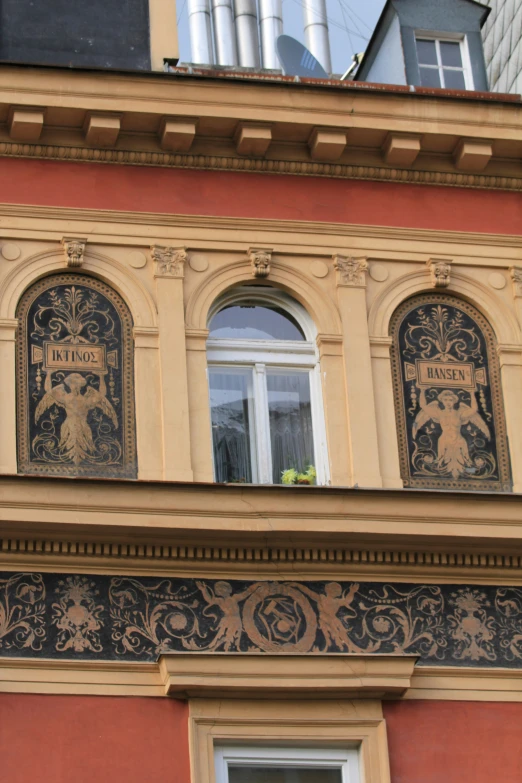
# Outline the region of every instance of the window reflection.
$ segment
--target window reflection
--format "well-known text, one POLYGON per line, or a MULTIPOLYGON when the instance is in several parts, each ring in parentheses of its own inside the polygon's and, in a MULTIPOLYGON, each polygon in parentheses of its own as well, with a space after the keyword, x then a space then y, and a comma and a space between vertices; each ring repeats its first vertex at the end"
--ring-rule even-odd
POLYGON ((217 482, 236 483, 252 483, 251 435, 252 385, 252 371, 247 369, 209 369, 210 398, 215 476, 217 482))
POLYGON ((243 304, 226 307, 218 312, 212 319, 210 325, 210 338, 223 338, 269 340, 295 340, 303 341, 305 337, 299 325, 289 314, 278 308, 251 304, 243 304))
POLYGON ((270 436, 272 456, 272 479, 274 483, 281 483, 282 472, 290 467, 304 472, 308 466, 314 463, 314 455, 309 374, 304 372, 286 373, 267 373, 267 382, 270 436))

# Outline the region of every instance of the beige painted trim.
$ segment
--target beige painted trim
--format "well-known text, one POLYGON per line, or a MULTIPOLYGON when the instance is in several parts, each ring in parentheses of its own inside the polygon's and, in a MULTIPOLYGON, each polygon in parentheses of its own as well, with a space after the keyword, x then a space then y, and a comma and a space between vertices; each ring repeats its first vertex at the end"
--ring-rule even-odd
POLYGON ((72 161, 82 163, 103 163, 174 168, 248 172, 299 176, 326 177, 356 180, 384 181, 397 183, 428 184, 439 186, 515 191, 522 189, 522 178, 479 174, 466 174, 446 171, 414 170, 372 166, 297 161, 256 159, 211 155, 140 151, 119 149, 115 150, 97 149, 89 147, 24 144, 0 142, 0 157, 6 157, 72 161))
POLYGON ((408 689, 417 656, 382 656, 259 654, 195 653, 179 653, 161 656, 160 668, 167 695, 185 698, 205 697, 259 699, 278 698, 304 699, 343 698, 383 698, 401 695, 408 689))
POLYGON ((161 678, 158 663, 141 663, 58 660, 43 659, 27 660, 16 658, 0 658, 0 692, 56 694, 132 696, 165 696, 165 686, 161 678))
MULTIPOLYGON (((422 699, 505 702, 522 702, 522 669, 518 668, 508 669, 492 669, 426 666, 416 668, 411 681, 411 687, 404 696, 405 699, 422 699)), ((519 661, 516 665, 521 666, 519 661)))
POLYGON ((164 58, 175 59, 179 58, 178 34, 176 12, 176 0, 149 0, 150 47, 152 71, 164 71, 164 58))
MULTIPOLYGON (((56 694, 165 697, 170 687, 170 676, 162 658, 156 663, 131 663, 119 661, 88 661, 6 658, 0 659, 0 692, 56 694)), ((401 698, 408 700, 428 699, 439 700, 522 702, 522 669, 504 669, 424 666, 413 669, 409 687, 401 698)), ((361 715, 375 704, 368 689, 364 699, 354 700, 355 696, 348 690, 338 702, 346 712, 356 706, 357 714, 361 715)), ((334 700, 313 699, 314 711, 331 710, 334 700)), ((321 656, 322 661, 328 658, 327 662, 343 660, 346 656, 321 656)), ((405 668, 410 666, 411 658, 397 658, 405 668)), ((356 659, 359 666, 372 659, 360 657, 356 659)), ((235 655, 235 664, 240 663, 246 656, 235 655)), ((190 704, 204 704, 203 699, 193 699, 190 704)), ((298 700, 294 709, 300 710, 304 701, 298 700)), ((295 656, 291 657, 291 667, 295 673, 295 656)), ((257 704, 270 705, 271 701, 263 700, 257 704)), ((200 654, 193 653, 186 655, 198 659, 200 654)), ((314 656, 306 656, 306 666, 314 656)), ((262 705, 262 710, 271 708, 262 705)), ((218 654, 209 657, 222 657, 218 654)), ((228 699, 220 704, 229 703, 228 699)))
POLYGON ((380 702, 366 701, 291 702, 287 701, 244 701, 208 699, 190 699, 189 733, 192 783, 215 783, 214 766, 214 746, 220 742, 247 743, 302 744, 309 745, 334 744, 339 745, 354 744, 360 747, 364 783, 389 783, 390 779, 386 730, 380 702))
POLYGON ((0 204, 0 216, 2 220, 2 236, 19 239, 39 239, 59 242, 65 233, 79 234, 88 231, 90 243, 111 244, 136 246, 142 239, 142 246, 148 250, 151 244, 167 240, 181 244, 191 239, 190 249, 245 249, 249 241, 268 241, 256 238, 269 234, 273 251, 298 254, 330 256, 349 239, 351 247, 368 249, 368 261, 381 260, 397 260, 424 264, 435 252, 451 256, 456 252, 464 257, 459 260, 459 265, 490 266, 495 261, 508 267, 515 261, 522 261, 520 236, 508 235, 343 223, 213 216, 89 209, 18 204, 0 204), (458 249, 462 246, 474 245, 470 250, 458 249), (151 227, 158 227, 157 235, 151 233, 151 227), (449 246, 433 248, 434 243, 449 246), (497 255, 492 258, 492 247, 497 255))

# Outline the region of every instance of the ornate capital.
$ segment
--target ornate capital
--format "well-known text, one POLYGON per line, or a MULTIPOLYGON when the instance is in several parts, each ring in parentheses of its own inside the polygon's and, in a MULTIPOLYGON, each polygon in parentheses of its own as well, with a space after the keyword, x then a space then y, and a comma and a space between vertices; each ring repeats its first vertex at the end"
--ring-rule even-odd
POLYGON ((347 257, 337 254, 333 256, 334 267, 337 273, 337 285, 363 288, 366 287, 366 275, 368 268, 367 258, 363 257, 357 258, 347 257))
POLYGON ((513 282, 513 293, 515 297, 522 297, 522 267, 514 267, 516 266, 510 268, 510 275, 513 282))
POLYGON ((270 273, 270 269, 272 253, 272 248, 249 248, 248 252, 248 256, 251 262, 252 268, 252 276, 259 278, 264 278, 268 277, 270 273))
POLYGON ((187 259, 186 249, 183 247, 178 248, 161 246, 156 245, 151 247, 151 253, 155 266, 154 277, 159 277, 184 278, 184 265, 187 259))
POLYGON ((84 255, 87 239, 83 238, 69 237, 63 237, 61 243, 64 249, 66 265, 70 268, 77 268, 82 267, 84 259, 84 255))
POLYGON ((450 283, 451 269, 452 260, 448 259, 438 259, 434 258, 427 261, 427 266, 430 273, 432 285, 435 287, 442 287, 440 288, 448 287, 450 283))

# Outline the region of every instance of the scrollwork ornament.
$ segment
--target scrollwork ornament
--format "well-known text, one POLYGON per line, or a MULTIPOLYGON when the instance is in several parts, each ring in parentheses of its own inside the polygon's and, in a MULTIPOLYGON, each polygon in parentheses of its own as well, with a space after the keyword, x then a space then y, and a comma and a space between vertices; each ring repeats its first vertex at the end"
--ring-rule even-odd
POLYGON ((270 273, 271 265, 272 249, 264 248, 250 248, 248 251, 248 255, 250 259, 252 267, 252 275, 257 278, 267 278, 270 273))
POLYGON ((155 245, 151 249, 151 253, 155 266, 154 277, 184 278, 184 266, 187 260, 187 253, 184 247, 179 248, 155 245))
POLYGON ((366 279, 368 268, 368 263, 366 258, 356 258, 337 255, 333 255, 334 267, 337 273, 337 283, 339 286, 358 287, 366 287, 366 279))
POLYGON ((68 237, 63 237, 61 242, 64 249, 66 264, 68 268, 81 268, 84 261, 84 255, 87 239, 68 237))
POLYGON ((430 273, 432 285, 438 288, 445 288, 450 285, 451 277, 451 267, 452 261, 448 259, 429 259, 427 263, 428 269, 430 273))

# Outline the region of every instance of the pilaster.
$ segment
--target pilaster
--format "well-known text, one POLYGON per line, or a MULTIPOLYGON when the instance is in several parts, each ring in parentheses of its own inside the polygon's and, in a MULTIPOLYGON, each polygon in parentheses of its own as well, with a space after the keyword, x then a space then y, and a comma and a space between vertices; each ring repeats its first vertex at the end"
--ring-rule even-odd
POLYGON ((161 398, 160 390, 159 341, 158 330, 154 327, 134 327, 135 359, 136 417, 138 465, 138 478, 148 480, 161 480, 163 476, 161 398))
POLYGON ((174 481, 193 481, 189 424, 189 414, 183 292, 184 267, 187 257, 185 248, 154 246, 152 250, 157 299, 159 330, 159 355, 161 382, 161 408, 163 423, 163 479, 174 481))
POLYGON ((501 375, 501 380, 506 421, 506 428, 509 446, 514 492, 522 492, 522 439, 520 435, 522 431, 522 347, 518 345, 504 345, 497 346, 501 375))
POLYGON ((18 323, 17 319, 0 319, 0 375, 2 379, 0 386, 0 473, 12 474, 17 472, 16 425, 16 332, 18 323))
POLYGON ((345 377, 343 357, 343 340, 341 335, 318 334, 316 341, 319 351, 322 388, 331 482, 333 486, 346 486, 351 483, 352 475, 352 470, 349 450, 345 447, 349 440, 349 434, 346 403, 345 377))
POLYGON ((194 481, 203 482, 213 482, 212 440, 207 369, 206 344, 209 333, 207 329, 192 329, 186 331, 187 365, 190 438, 194 481))
POLYGON ((394 396, 390 353, 392 342, 392 337, 372 337, 370 341, 370 345, 375 401, 380 470, 384 487, 397 488, 403 488, 403 482, 400 475, 400 466, 398 452, 398 443, 395 412, 394 407, 394 396))
POLYGON ((347 396, 351 455, 352 483, 362 487, 382 487, 382 482, 379 467, 379 457, 370 347, 366 301, 366 281, 368 265, 366 258, 350 258, 335 254, 333 263, 337 273, 337 292, 342 324, 346 390, 347 396))

